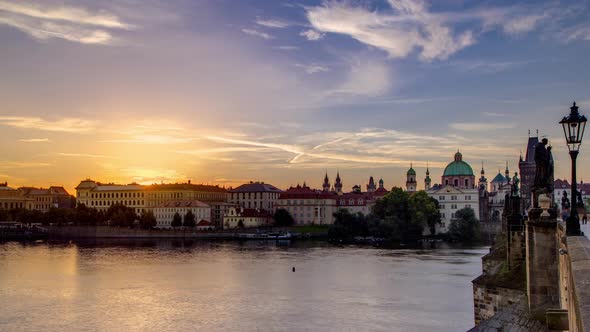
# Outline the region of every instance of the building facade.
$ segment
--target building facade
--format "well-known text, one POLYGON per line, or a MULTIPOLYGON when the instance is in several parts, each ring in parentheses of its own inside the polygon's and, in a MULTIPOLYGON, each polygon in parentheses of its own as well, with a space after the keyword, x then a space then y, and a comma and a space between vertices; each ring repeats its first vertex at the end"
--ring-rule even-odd
POLYGON ((5 183, 0 183, 0 208, 5 210, 18 209, 27 209, 32 210, 35 205, 34 199, 26 197, 23 191, 9 187, 7 182, 3 182, 5 183))
POLYGON ((323 225, 328 225, 333 224, 334 220, 333 214, 337 211, 337 198, 338 194, 316 190, 313 190, 305 185, 302 186, 298 185, 295 187, 291 187, 280 195, 276 203, 277 209, 285 209, 290 213, 294 220, 296 225, 306 225, 310 224, 323 225))
POLYGON ((234 189, 230 189, 228 192, 229 202, 249 209, 263 209, 270 212, 274 212, 275 208, 275 203, 283 191, 272 185, 261 182, 249 182, 251 183, 241 185, 234 189))
POLYGON ((163 203, 151 208, 155 217, 157 222, 156 227, 159 228, 170 228, 175 214, 178 213, 182 218, 184 223, 184 217, 189 211, 192 212, 195 217, 195 224, 197 224, 201 221, 205 221, 210 222, 211 216, 211 210, 210 206, 200 201, 195 200, 191 201, 170 201, 163 203))
POLYGON ((52 186, 48 188, 20 187, 18 190, 22 192, 24 196, 33 200, 34 201, 32 209, 47 213, 52 208, 75 208, 75 198, 68 193, 64 187, 52 186))
POLYGON ((268 211, 261 209, 251 209, 245 208, 241 207, 231 207, 228 212, 223 218, 223 225, 224 229, 234 229, 243 227, 246 228, 266 226, 272 225, 273 220, 271 215, 268 211))
POLYGON ((138 215, 144 211, 152 210, 161 204, 173 201, 201 201, 212 207, 213 214, 207 219, 216 225, 221 225, 223 216, 229 207, 225 205, 227 202, 227 190, 223 188, 216 186, 193 184, 189 181, 187 183, 165 184, 142 185, 134 183, 126 185, 112 184, 114 183, 104 184, 88 179, 81 182, 76 188, 76 197, 78 204, 82 204, 105 212, 111 205, 120 204, 133 208, 138 215))

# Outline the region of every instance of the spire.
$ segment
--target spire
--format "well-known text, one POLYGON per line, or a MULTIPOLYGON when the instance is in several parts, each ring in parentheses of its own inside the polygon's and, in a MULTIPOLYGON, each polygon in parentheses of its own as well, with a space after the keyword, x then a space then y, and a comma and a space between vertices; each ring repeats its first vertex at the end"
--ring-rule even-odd
POLYGON ((427 167, 426 172, 427 178, 430 174, 429 169, 429 163, 427 160, 427 167))
POLYGON ((380 178, 379 183, 379 188, 384 188, 384 182, 382 178, 380 178))
POLYGON ((482 159, 482 164, 481 173, 482 177, 485 173, 484 168, 484 163, 482 159))
POLYGON ((507 180, 507 182, 510 178, 510 173, 508 167, 508 161, 506 161, 505 176, 507 180))

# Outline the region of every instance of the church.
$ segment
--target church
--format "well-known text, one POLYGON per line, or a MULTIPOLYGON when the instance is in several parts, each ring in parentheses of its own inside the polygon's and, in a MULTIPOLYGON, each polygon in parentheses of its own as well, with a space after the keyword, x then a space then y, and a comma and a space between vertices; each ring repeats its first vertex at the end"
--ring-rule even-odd
MULTIPOLYGON (((482 167, 481 176, 477 184, 472 167, 467 162, 463 161, 463 156, 458 150, 454 156, 454 160, 447 165, 441 177, 441 184, 431 185, 430 173, 427 167, 425 182, 425 188, 428 195, 438 200, 441 217, 441 224, 437 226, 436 233, 443 233, 448 232, 451 220, 455 218, 455 213, 459 210, 465 208, 469 208, 473 209, 476 216, 481 220, 487 220, 485 213, 487 210, 487 181, 482 167)), ((408 172, 408 184, 407 188, 414 188, 415 180, 415 173, 412 168, 408 172)))

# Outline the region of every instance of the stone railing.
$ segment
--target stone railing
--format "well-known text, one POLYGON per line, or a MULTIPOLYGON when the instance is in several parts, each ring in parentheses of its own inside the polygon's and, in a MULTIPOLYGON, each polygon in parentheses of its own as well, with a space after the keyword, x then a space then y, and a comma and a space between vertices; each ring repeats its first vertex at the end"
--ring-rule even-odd
POLYGON ((590 240, 585 236, 565 236, 565 227, 561 222, 558 226, 559 267, 560 289, 560 296, 561 308, 568 310, 569 332, 577 332, 590 331, 590 240))

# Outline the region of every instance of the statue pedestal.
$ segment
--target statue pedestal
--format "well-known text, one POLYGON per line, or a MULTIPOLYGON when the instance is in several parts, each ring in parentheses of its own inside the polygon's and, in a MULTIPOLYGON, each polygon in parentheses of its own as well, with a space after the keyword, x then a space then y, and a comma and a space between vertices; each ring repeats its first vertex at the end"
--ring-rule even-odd
POLYGON ((529 210, 529 220, 526 224, 526 254, 527 276, 527 292, 529 304, 529 309, 531 314, 544 313, 545 309, 559 307, 559 287, 558 264, 557 254, 558 250, 557 243, 557 228, 556 209, 551 209, 545 210, 537 208, 529 210))

